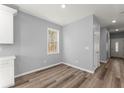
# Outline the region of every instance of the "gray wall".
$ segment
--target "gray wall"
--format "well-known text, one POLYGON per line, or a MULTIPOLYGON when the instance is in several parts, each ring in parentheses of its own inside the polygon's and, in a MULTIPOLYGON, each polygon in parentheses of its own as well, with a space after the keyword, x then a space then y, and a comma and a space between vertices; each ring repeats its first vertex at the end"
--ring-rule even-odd
POLYGON ((0 56, 9 55, 16 55, 15 66, 15 75, 16 75, 29 71, 47 66, 60 62, 62 58, 62 46, 61 48, 62 40, 62 35, 61 31, 62 27, 53 23, 49 22, 44 20, 27 14, 19 11, 17 15, 14 18, 14 39, 15 41, 13 45, 0 45, 0 56), (56 55, 47 55, 47 28, 49 27, 61 30, 60 31, 60 54, 56 55))
POLYGON ((63 28, 63 61, 72 65, 74 65, 90 71, 93 71, 93 16, 89 16, 85 18, 75 22, 68 25, 63 28), (89 50, 86 49, 88 46, 89 50))
POLYGON ((101 36, 100 41, 100 58, 101 62, 106 62, 107 60, 110 56, 110 36, 108 30, 105 28, 103 28, 101 29, 100 38, 101 36))

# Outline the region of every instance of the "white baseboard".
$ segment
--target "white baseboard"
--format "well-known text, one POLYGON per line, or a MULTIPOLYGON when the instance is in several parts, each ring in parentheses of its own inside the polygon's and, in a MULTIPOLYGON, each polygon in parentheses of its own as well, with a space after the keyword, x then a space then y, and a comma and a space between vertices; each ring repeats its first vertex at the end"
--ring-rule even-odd
POLYGON ((68 63, 62 62, 60 63, 63 64, 70 66, 74 68, 79 69, 83 71, 85 71, 93 74, 95 71, 93 71, 79 67, 68 63))
POLYGON ((100 60, 100 62, 105 63, 107 63, 109 61, 109 57, 107 60, 100 60))
POLYGON ((89 72, 90 73, 94 73, 94 71, 89 70, 76 66, 72 65, 68 63, 63 62, 59 62, 59 63, 54 64, 44 67, 36 69, 26 72, 22 73, 18 75, 15 75, 15 78, 29 74, 35 72, 46 69, 52 67, 53 67, 60 64, 64 64, 70 66, 74 68, 79 69, 83 71, 89 72))
POLYGON ((22 73, 18 75, 15 75, 15 78, 29 74, 35 72, 49 68, 57 65, 61 64, 63 63, 57 63, 55 64, 54 64, 40 68, 36 69, 26 72, 22 73))
POLYGON ((100 60, 100 62, 105 63, 108 61, 106 60, 100 60))

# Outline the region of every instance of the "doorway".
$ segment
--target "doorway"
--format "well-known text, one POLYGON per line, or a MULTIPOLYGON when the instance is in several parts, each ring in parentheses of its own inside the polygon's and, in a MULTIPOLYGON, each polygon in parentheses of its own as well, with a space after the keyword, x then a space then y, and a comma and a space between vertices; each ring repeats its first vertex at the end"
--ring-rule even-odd
POLYGON ((124 38, 113 38, 115 39, 111 39, 111 57, 115 57, 124 58, 124 38))

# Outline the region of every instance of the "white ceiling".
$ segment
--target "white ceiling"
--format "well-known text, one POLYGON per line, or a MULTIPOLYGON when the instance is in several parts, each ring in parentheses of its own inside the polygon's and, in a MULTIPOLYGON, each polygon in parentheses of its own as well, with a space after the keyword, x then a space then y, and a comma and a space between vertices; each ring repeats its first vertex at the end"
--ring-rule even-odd
POLYGON ((119 28, 124 27, 124 13, 122 14, 120 14, 120 12, 124 12, 124 6, 123 4, 119 5, 105 4, 98 5, 98 4, 93 5, 92 3, 92 5, 88 4, 89 5, 83 4, 69 4, 65 6, 68 6, 64 9, 63 10, 60 6, 62 5, 56 4, 45 4, 47 5, 41 4, 17 4, 14 6, 16 6, 21 10, 28 13, 41 18, 48 20, 61 25, 66 25, 75 21, 83 18, 89 15, 93 15, 92 14, 96 15, 99 20, 99 21, 101 25, 101 27, 115 28, 119 28), (111 21, 114 19, 118 20, 117 21, 117 23, 113 24, 111 21))

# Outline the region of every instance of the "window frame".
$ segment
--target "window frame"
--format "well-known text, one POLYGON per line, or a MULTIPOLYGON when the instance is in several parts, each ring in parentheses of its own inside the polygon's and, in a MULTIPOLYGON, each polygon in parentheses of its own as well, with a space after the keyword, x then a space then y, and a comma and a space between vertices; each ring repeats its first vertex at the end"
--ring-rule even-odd
POLYGON ((47 55, 58 54, 60 53, 59 42, 59 30, 58 29, 50 28, 48 26, 47 31, 47 55), (51 52, 49 53, 48 49, 49 45, 48 47, 49 41, 49 30, 52 30, 53 32, 57 32, 57 43, 58 41, 57 46, 57 51, 55 52, 51 52))

